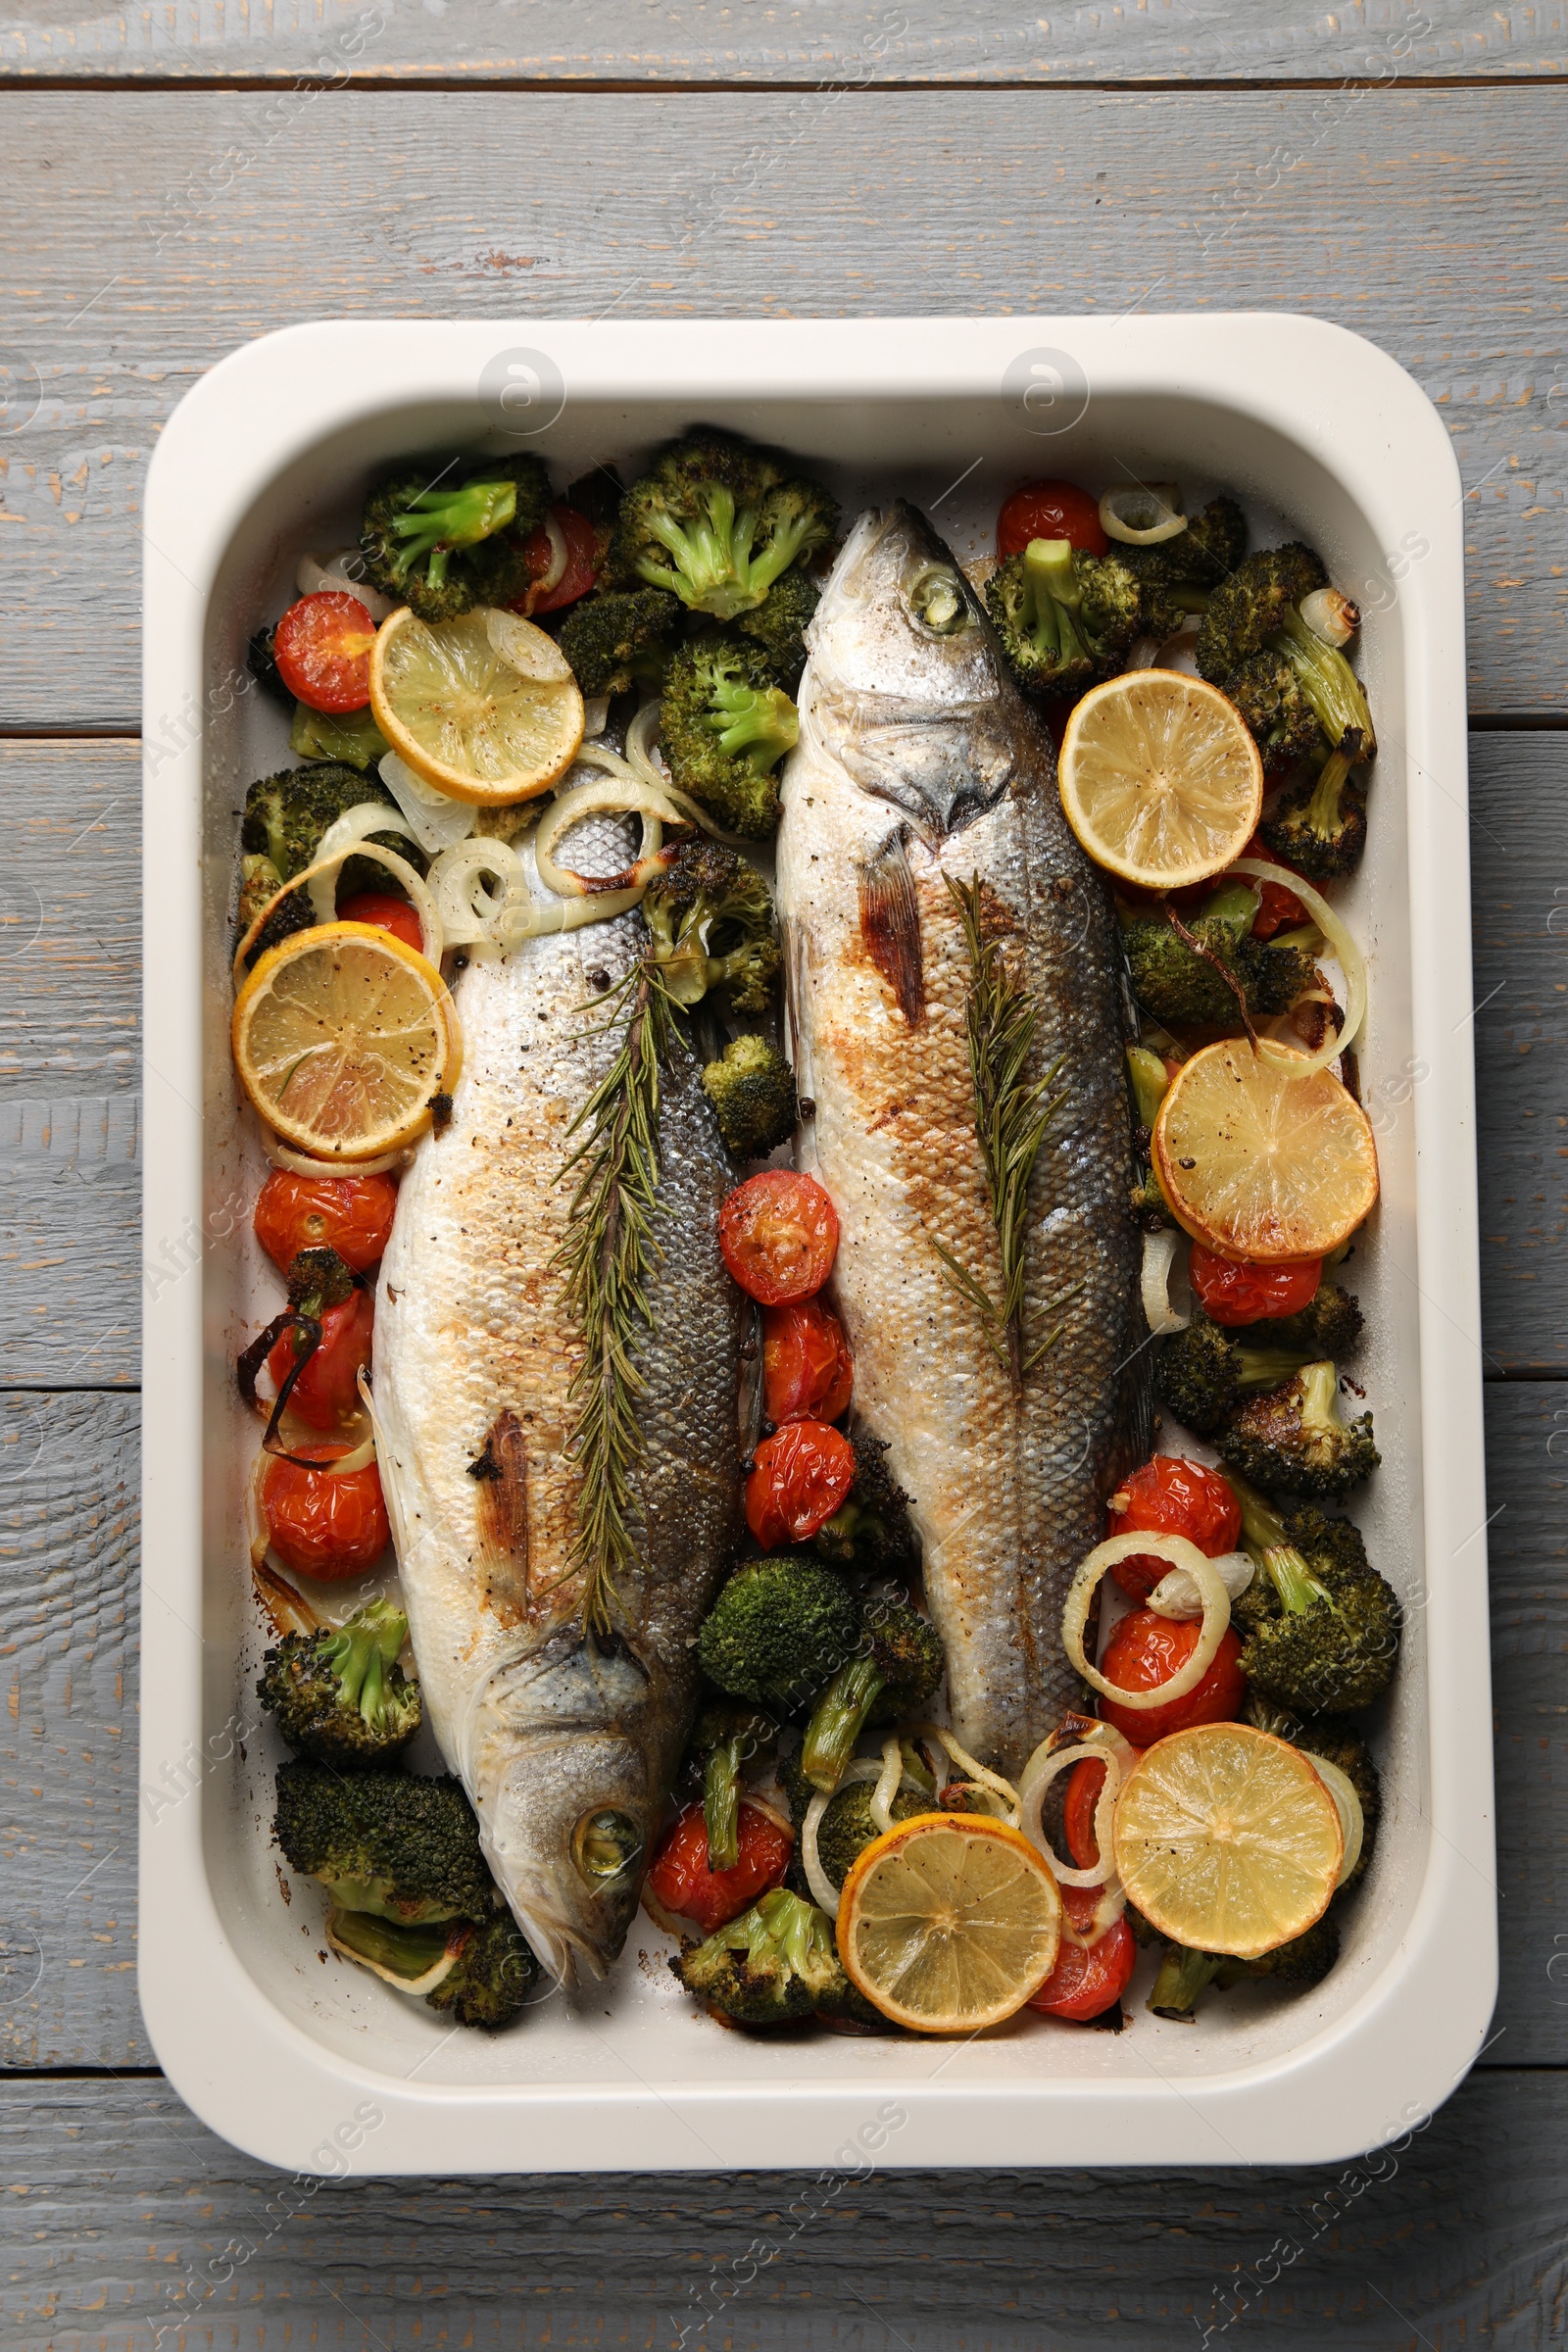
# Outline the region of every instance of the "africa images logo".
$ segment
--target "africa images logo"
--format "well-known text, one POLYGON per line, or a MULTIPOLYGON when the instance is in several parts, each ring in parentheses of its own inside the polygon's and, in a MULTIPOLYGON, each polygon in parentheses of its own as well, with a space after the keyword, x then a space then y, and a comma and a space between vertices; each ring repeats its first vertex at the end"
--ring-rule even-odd
POLYGON ((1001 393, 1029 432, 1046 437, 1068 431, 1081 420, 1089 406, 1091 394, 1087 375, 1080 363, 1070 354, 1054 347, 1035 347, 1017 354, 1004 371, 1001 393))
POLYGON ((565 405, 565 384, 561 369, 547 354, 531 347, 514 347, 495 354, 485 365, 478 380, 478 397, 493 427, 514 438, 532 438, 544 432, 559 418, 565 405))

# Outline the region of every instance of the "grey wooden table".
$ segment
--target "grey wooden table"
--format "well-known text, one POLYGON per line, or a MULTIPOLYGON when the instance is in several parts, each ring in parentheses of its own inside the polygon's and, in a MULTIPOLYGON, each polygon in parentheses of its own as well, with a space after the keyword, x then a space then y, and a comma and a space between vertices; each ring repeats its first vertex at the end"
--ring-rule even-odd
POLYGON ((1502 1902, 1503 1992, 1483 2063, 1403 2148, 1317 2171, 880 2175, 849 2187, 723 2308, 713 2346, 1128 2347, 1239 2340, 1304 2347, 1540 2347, 1563 2339, 1568 2014, 1563 1474, 1568 1458, 1565 1225, 1568 851, 1563 8, 1376 0, 1332 15, 1296 0, 1104 0, 1037 17, 988 0, 575 0, 169 1, 120 15, 39 0, 31 19, 0 24, 5 220, 0 355, 0 1589, 4 1589, 6 1860, 0 1985, 7 2346, 664 2345, 709 2279, 741 2280, 798 2186, 790 2177, 289 2182, 213 2139, 161 2081, 140 2026, 134 1987, 138 1207, 137 620, 140 479, 163 417, 204 368, 253 334, 310 316, 879 313, 1293 307, 1340 319, 1390 349, 1441 405, 1466 481, 1475 923, 1499 1861, 1475 1909, 1502 1902))

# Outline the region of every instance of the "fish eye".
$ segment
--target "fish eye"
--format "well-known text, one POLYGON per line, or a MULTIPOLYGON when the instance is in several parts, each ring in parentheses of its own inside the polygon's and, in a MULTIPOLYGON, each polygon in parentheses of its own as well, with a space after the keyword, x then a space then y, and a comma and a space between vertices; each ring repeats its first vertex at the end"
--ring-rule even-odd
POLYGON ((950 566, 932 564, 918 574, 908 589, 908 603, 914 618, 935 635, 944 636, 954 634, 964 625, 969 616, 967 600, 961 579, 950 566))
POLYGON ((580 1817, 573 1834, 573 1858, 579 1872, 591 1885, 602 1886, 637 1868, 644 1849, 644 1838, 637 1824, 622 1812, 609 1808, 594 1810, 580 1817))

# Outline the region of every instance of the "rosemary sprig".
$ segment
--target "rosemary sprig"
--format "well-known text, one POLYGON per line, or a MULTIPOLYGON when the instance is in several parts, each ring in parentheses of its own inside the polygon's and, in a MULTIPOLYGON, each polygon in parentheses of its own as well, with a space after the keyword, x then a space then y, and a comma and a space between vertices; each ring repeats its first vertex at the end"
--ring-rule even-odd
POLYGON ((1024 1306, 1026 1221, 1030 1181, 1050 1121, 1066 1098, 1066 1090, 1053 1092, 1064 1055, 1036 1081, 1026 1076, 1040 1017, 1026 991, 1009 976, 1001 942, 985 935, 979 874, 968 885, 945 876, 963 930, 970 970, 966 1024, 972 1083, 975 1132, 980 1147, 1001 1262, 1001 1298, 994 1299, 975 1276, 933 1239, 955 1286, 980 1314, 989 1346, 1008 1373, 1015 1392, 1060 1336, 1061 1324, 1031 1348, 1026 1328, 1024 1306))
POLYGON ((583 1630, 607 1634, 612 1629, 612 1604, 619 1599, 617 1580, 638 1555, 629 1475, 643 1448, 636 1408, 646 1384, 633 1357, 638 1328, 653 1328, 646 1284, 661 1254, 653 1230, 659 1175, 658 1118, 661 1063, 668 1046, 668 999, 649 960, 635 964, 609 1002, 611 1019, 592 1035, 612 1031, 624 1012, 621 1041, 612 1064, 572 1121, 567 1137, 589 1130, 561 1172, 563 1180, 576 1172, 567 1235, 553 1262, 565 1273, 565 1301, 582 1334, 586 1352, 566 1397, 575 1417, 566 1450, 581 1471, 577 1533, 566 1572, 584 1574, 583 1630))

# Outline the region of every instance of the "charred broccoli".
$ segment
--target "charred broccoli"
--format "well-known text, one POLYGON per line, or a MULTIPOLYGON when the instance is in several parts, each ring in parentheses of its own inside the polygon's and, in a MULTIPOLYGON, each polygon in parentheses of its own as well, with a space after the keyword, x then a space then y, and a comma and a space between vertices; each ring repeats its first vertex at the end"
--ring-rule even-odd
MULTIPOLYGON (((331 762, 352 767, 365 775, 381 760, 390 749, 368 708, 349 713, 328 714, 297 702, 288 746, 303 760, 331 762)), ((377 788, 369 788, 361 797, 374 800, 384 797, 377 788)))
POLYGON ((908 1496, 893 1478, 887 1465, 888 1444, 860 1429, 851 1433, 856 1471, 847 1500, 814 1537, 815 1547, 826 1559, 886 1572, 909 1574, 918 1558, 919 1545, 908 1516, 908 1496))
MULTIPOLYGON (((254 781, 248 790, 241 826, 241 891, 237 918, 243 933, 271 896, 311 864, 328 828, 349 809, 369 802, 395 807, 381 783, 343 763, 327 762, 301 766, 254 781)), ((281 904, 253 947, 251 960, 291 931, 314 924, 317 919, 306 893, 296 893, 281 904)), ((360 889, 387 886, 391 878, 370 860, 350 858, 339 872, 338 886, 347 896, 360 889)), ((401 833, 390 832, 369 837, 422 868, 422 858, 401 833)))
POLYGON ((765 1012, 780 960, 770 895, 759 872, 734 852, 705 839, 679 847, 645 895, 641 909, 652 939, 655 966, 667 996, 682 1006, 693 1006, 711 991, 721 991, 730 1009, 740 1015, 765 1012))
POLYGON ((1250 1013, 1260 1015, 1286 1011, 1315 983, 1313 956, 1298 946, 1259 943, 1250 935, 1260 903, 1255 891, 1233 881, 1212 894, 1187 926, 1200 949, 1191 948, 1166 914, 1140 918, 1126 927, 1121 938, 1136 998, 1155 1019, 1174 1026, 1236 1027, 1240 1023, 1239 989, 1250 1013))
POLYGON ((682 617, 680 601, 662 589, 640 588, 626 592, 609 591, 588 596, 568 610, 561 623, 557 640, 585 697, 613 695, 637 686, 654 692, 661 691, 682 617))
POLYGON ((1199 1435, 1213 1435, 1242 1398, 1255 1391, 1271 1390, 1315 1358, 1315 1348, 1272 1345, 1272 1326, 1252 1326, 1245 1334, 1221 1327, 1200 1314, 1163 1343, 1155 1374, 1162 1399, 1175 1417, 1199 1435))
POLYGON ((1346 740, 1324 761, 1315 780, 1292 786, 1278 795, 1259 827, 1266 845, 1311 880, 1335 880, 1355 868, 1364 851, 1367 831, 1366 790, 1351 777, 1351 745, 1346 740))
POLYGON ((1310 1361, 1278 1387, 1251 1396, 1236 1410, 1216 1440, 1227 1464, 1263 1489, 1322 1500, 1338 1500, 1379 1465, 1370 1411, 1344 1422, 1337 1409, 1338 1374, 1333 1361, 1310 1361))
POLYGON ((823 1689, 844 1661, 856 1653, 860 1634, 860 1610, 842 1579, 818 1561, 784 1553, 745 1562, 722 1589, 698 1637, 698 1660, 705 1674, 720 1690, 786 1715, 798 1710, 823 1689))
POLYGON ((1232 1337, 1245 1346, 1299 1350, 1303 1361, 1332 1357, 1337 1359, 1349 1352, 1361 1338, 1365 1323, 1357 1299, 1330 1280, 1324 1279, 1308 1305, 1295 1314, 1232 1328, 1232 1337))
POLYGON ((488 1918, 496 1905, 495 1891, 480 1849, 477 1824, 459 1781, 449 1776, 430 1778, 374 1770, 345 1775, 315 1761, 297 1760, 282 1764, 277 1773, 274 1836, 290 1868, 318 1880, 341 1909, 369 1912, 403 1925, 488 1918))
POLYGON ((609 571, 617 584, 643 583, 671 592, 689 608, 723 621, 760 606, 771 588, 799 559, 830 541, 837 527, 837 505, 820 483, 795 475, 780 456, 710 428, 699 427, 663 451, 651 471, 631 485, 621 503, 618 525, 609 558, 609 571))
POLYGON ((341 1628, 322 1626, 313 1633, 291 1633, 266 1653, 257 1692, 265 1709, 274 1716, 283 1739, 298 1752, 343 1769, 386 1763, 406 1745, 420 1726, 421 1700, 418 1682, 406 1679, 396 1659, 407 1636, 406 1616, 384 1599, 377 1599, 352 1614, 341 1628))
POLYGON ((796 564, 776 582, 760 606, 738 614, 733 625, 761 650, 780 684, 793 693, 806 661, 804 632, 815 610, 820 590, 810 572, 796 564))
POLYGON ((784 1888, 776 1888, 694 1949, 671 1958, 671 1968, 684 1987, 741 2025, 770 2028, 808 2016, 824 2002, 847 2006, 848 1983, 835 1945, 832 1924, 818 1907, 784 1888))
MULTIPOLYGON (((835 1887, 841 1887, 855 1859, 881 1833, 870 1809, 875 1785, 867 1781, 847 1783, 830 1797, 817 1824, 817 1852, 823 1871, 835 1887)), ((789 1883, 806 1886, 800 1838, 810 1801, 819 1791, 794 1758, 781 1769, 780 1778, 788 1796, 797 1838, 789 1869, 789 1883)), ((889 1806, 891 1820, 900 1821, 933 1809, 937 1800, 906 1787, 901 1788, 889 1806)))
POLYGON ((1258 743, 1266 766, 1277 769, 1326 749, 1316 711, 1303 694, 1290 662, 1267 645, 1242 662, 1226 680, 1225 689, 1258 743))
POLYGON ((1322 1982, 1339 1958, 1340 1940, 1337 1926, 1325 1916, 1299 1936, 1255 1958, 1247 1960, 1195 1950, 1168 1942, 1148 2006, 1155 2015, 1190 2023, 1206 1988, 1214 1983, 1223 1990, 1246 1981, 1266 1981, 1288 1989, 1305 1990, 1322 1982))
POLYGON ((1258 1689, 1250 1690, 1243 1708, 1243 1721, 1301 1748, 1309 1757, 1328 1760, 1346 1774, 1354 1788, 1361 1807, 1363 1827, 1361 1851, 1338 1891, 1342 1892, 1361 1880, 1371 1860, 1381 1820, 1382 1802, 1381 1777, 1365 1740, 1348 1716, 1337 1714, 1303 1714, 1287 1707, 1258 1689))
POLYGON ((403 600, 425 621, 441 621, 467 612, 476 604, 509 605, 529 586, 523 550, 526 539, 544 520, 549 501, 548 478, 542 461, 531 453, 495 459, 466 458, 395 467, 371 490, 364 509, 361 543, 368 579, 385 593, 403 600))
POLYGON ((767 1714, 727 1700, 709 1700, 700 1711, 687 1750, 688 1762, 701 1772, 710 1868, 716 1872, 734 1867, 739 1858, 738 1824, 744 1765, 775 1740, 777 1727, 767 1714))
POLYGON ((1244 1638, 1243 1670, 1255 1689, 1304 1715, 1336 1714, 1368 1706, 1389 1687, 1395 1671, 1401 1627, 1399 1605, 1392 1589, 1369 1563, 1360 1534, 1348 1520, 1330 1518, 1305 1503, 1280 1514, 1242 1478, 1231 1478, 1243 1510, 1243 1543, 1257 1567, 1253 1580, 1232 1606, 1236 1629, 1244 1638))
POLYGON ((660 741, 674 781, 731 831, 749 839, 765 839, 775 830, 781 809, 774 769, 799 737, 796 707, 780 685, 765 652, 733 632, 706 636, 681 649, 670 662, 662 700, 660 741))
POLYGON ((863 1605, 858 1654, 840 1666, 816 1703, 806 1732, 800 1767, 817 1789, 830 1790, 836 1787, 866 1722, 891 1722, 929 1701, 941 1681, 945 1665, 942 1643, 933 1625, 906 1603, 880 1596, 863 1605))
MULTIPOLYGON (((1017 683, 1033 695, 1048 696, 1080 691, 1097 676, 1110 673, 1139 632, 1143 604, 1138 580, 1116 555, 1098 559, 1074 550, 1070 541, 1036 539, 1020 554, 1004 560, 985 586, 986 601, 999 643, 1017 683)), ((1162 586, 1159 595, 1167 600, 1172 592, 1162 586)))
POLYGON ((1198 515, 1189 518, 1187 529, 1172 539, 1147 546, 1118 545, 1116 555, 1146 588, 1171 585, 1212 588, 1237 568, 1246 554, 1248 531, 1245 515, 1235 500, 1222 494, 1209 502, 1198 515))
POLYGON ((1304 596, 1327 583, 1327 572, 1314 551, 1298 541, 1248 555, 1213 592, 1199 630, 1196 657, 1200 674, 1228 692, 1228 680, 1285 625, 1286 617, 1304 596))
POLYGON ((464 2026, 495 2030, 509 2023, 522 2008, 539 1973, 537 1960, 510 1915, 499 1910, 483 1923, 463 1921, 447 1926, 398 1926, 371 1914, 340 1909, 330 1913, 327 1930, 331 1947, 407 1992, 422 1995, 428 2005, 464 2026))
POLYGON ((781 1052, 765 1038, 748 1033, 729 1042, 720 1059, 708 1063, 702 1071, 702 1086, 713 1107, 724 1144, 739 1158, 763 1157, 791 1137, 798 1123, 799 1107, 793 1071, 781 1052))

